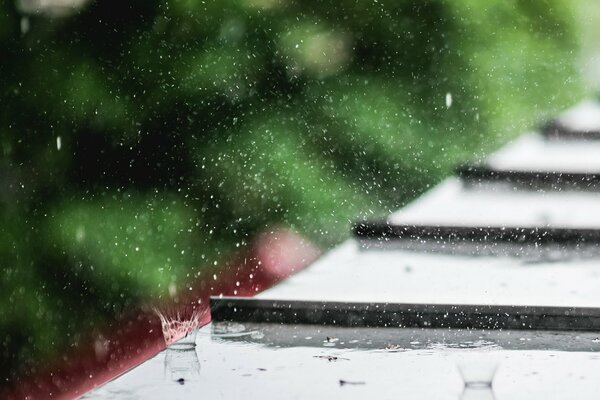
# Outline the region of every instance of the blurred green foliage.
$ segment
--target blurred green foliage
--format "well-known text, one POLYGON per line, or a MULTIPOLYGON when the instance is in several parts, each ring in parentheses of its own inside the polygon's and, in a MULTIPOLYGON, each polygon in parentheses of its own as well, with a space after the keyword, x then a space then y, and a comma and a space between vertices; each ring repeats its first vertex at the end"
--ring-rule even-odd
POLYGON ((169 295, 169 286, 183 288, 199 271, 247 243, 253 234, 270 225, 282 223, 298 230, 326 249, 347 236, 351 221, 362 216, 382 215, 397 208, 451 172, 456 162, 484 153, 575 101, 582 93, 572 58, 577 45, 568 1, 392 0, 367 1, 231 0, 97 0, 70 17, 19 14, 15 1, 0 2, 0 199, 2 226, 0 233, 0 368, 9 378, 73 345, 79 336, 122 312, 129 305, 169 295))

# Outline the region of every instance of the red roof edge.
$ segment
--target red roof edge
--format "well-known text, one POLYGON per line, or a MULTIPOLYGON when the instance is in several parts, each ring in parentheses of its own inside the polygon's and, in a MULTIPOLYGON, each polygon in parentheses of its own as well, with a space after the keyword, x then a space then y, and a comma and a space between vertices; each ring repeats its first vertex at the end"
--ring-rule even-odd
MULTIPOLYGON (((8 399, 36 399, 40 398, 63 399, 77 398, 149 359, 166 347, 159 318, 153 310, 154 306, 160 309, 162 305, 142 305, 116 320, 103 332, 92 335, 83 340, 76 350, 65 355, 55 363, 12 382, 0 397, 8 399)), ((209 297, 217 295, 230 296, 253 296, 308 265, 318 257, 321 252, 315 245, 298 234, 284 228, 276 228, 258 236, 247 250, 240 253, 216 276, 203 276, 189 286, 189 292, 169 302, 168 307, 193 308, 201 313, 200 326, 210 323, 209 297)))

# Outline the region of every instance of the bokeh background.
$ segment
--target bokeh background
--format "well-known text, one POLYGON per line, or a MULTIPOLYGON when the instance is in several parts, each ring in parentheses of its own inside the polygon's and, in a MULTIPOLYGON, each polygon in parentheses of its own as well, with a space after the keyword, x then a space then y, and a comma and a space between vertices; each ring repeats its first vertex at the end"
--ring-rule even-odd
POLYGON ((289 226, 325 250, 349 236, 350 223, 358 218, 382 216, 396 209, 451 173, 457 162, 481 156, 594 92, 600 85, 598 3, 563 0, 319 0, 5 0, 0 2, 0 365, 2 383, 31 373, 75 345, 82 335, 104 325, 133 305, 154 301, 184 291, 191 280, 224 264, 231 254, 247 246, 257 234, 274 226, 289 226))

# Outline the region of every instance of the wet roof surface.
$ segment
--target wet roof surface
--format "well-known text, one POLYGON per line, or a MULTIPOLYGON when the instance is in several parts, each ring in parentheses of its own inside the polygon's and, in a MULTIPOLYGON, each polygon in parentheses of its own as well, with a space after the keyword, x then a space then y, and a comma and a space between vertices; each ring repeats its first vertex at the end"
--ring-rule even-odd
POLYGON ((476 256, 457 254, 430 253, 390 248, 364 248, 354 241, 348 241, 306 269, 258 296, 263 299, 394 302, 407 303, 535 305, 543 306, 574 306, 589 307, 600 306, 600 262, 596 259, 556 259, 545 260, 538 256, 525 257, 476 256))
MULTIPOLYGON (((600 377, 600 369, 596 368, 600 356, 597 352, 553 350, 543 350, 545 339, 552 344, 562 340, 503 332, 503 342, 489 333, 457 340, 451 337, 423 335, 405 330, 329 330, 316 326, 289 327, 257 326, 235 326, 233 336, 227 337, 224 329, 213 331, 219 327, 207 326, 199 331, 196 350, 186 352, 167 350, 87 398, 198 398, 222 399, 259 398, 273 399, 288 398, 328 399, 341 397, 355 399, 376 396, 380 398, 397 398, 458 399, 464 391, 461 369, 465 363, 476 365, 479 370, 495 369, 493 392, 498 399, 530 399, 587 398, 597 393, 600 377), (505 344, 508 337, 513 337, 514 346, 505 344), (352 343, 354 339, 363 343, 352 343), (183 384, 177 381, 183 377, 183 384)), ((594 342, 592 337, 575 340, 594 342)))
MULTIPOLYGON (((494 168, 503 170, 542 171, 552 172, 557 171, 565 173, 600 173, 600 159, 598 155, 600 151, 600 141, 568 141, 546 140, 542 135, 531 133, 522 136, 510 144, 493 154, 486 160, 488 165, 494 168)), ((597 127, 600 131, 600 122, 597 127)))
POLYGON ((390 216, 389 221, 394 223, 413 224, 473 226, 503 226, 534 227, 545 226, 575 228, 600 228, 600 192, 562 191, 508 191, 490 184, 479 188, 466 188, 458 178, 450 178, 406 207, 390 216))
MULTIPOLYGON (((170 348, 84 398, 201 398, 220 399, 258 398, 363 399, 370 396, 381 398, 465 399, 473 398, 534 399, 591 398, 600 391, 600 329, 594 329, 596 314, 600 316, 600 251, 597 243, 546 242, 537 240, 498 244, 491 240, 474 240, 468 235, 458 241, 434 236, 405 241, 376 236, 351 238, 306 269, 257 296, 254 300, 215 299, 213 303, 213 323, 198 330, 195 347, 185 350, 170 348), (407 315, 426 317, 431 310, 453 315, 458 324, 406 324, 407 315), (340 321, 329 309, 357 312, 366 318, 340 321), (380 318, 384 310, 393 317, 380 318)), ((465 228, 454 235, 488 227, 534 229, 544 235, 553 234, 552 228, 567 229, 576 236, 581 229, 600 230, 600 192, 572 190, 518 190, 504 184, 467 185, 460 178, 451 178, 389 218, 383 224, 465 228)), ((553 171, 588 174, 600 172, 600 142, 554 141, 535 134, 526 135, 489 158, 488 167, 513 171, 553 171)), ((596 112, 596 108, 585 104, 559 120, 568 125, 577 113, 596 112)))

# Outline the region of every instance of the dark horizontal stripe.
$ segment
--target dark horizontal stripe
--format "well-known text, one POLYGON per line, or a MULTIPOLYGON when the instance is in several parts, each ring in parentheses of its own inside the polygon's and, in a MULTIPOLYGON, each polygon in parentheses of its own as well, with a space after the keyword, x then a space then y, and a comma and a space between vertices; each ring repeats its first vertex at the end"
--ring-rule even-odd
POLYGON ((538 227, 532 228, 510 227, 485 227, 453 226, 409 225, 375 221, 373 222, 361 222, 354 225, 354 234, 361 238, 390 240, 394 239, 407 240, 466 241, 491 243, 498 242, 539 245, 548 244, 600 244, 600 229, 583 229, 538 227))
POLYGON ((551 121, 543 126, 540 130, 543 136, 544 136, 548 139, 571 140, 600 140, 600 129, 588 131, 584 131, 572 129, 562 124, 557 120, 551 121))
POLYGON ((543 172, 529 171, 501 170, 495 169, 488 166, 478 165, 464 165, 457 168, 457 173, 460 178, 469 182, 503 182, 510 183, 521 186, 526 186, 534 188, 542 187, 559 188, 572 188, 586 190, 596 190, 600 189, 600 173, 543 172))
POLYGON ((390 303, 360 303, 308 301, 267 300, 261 299, 232 297, 218 298, 212 297, 211 302, 212 321, 246 322, 284 324, 302 324, 331 325, 347 327, 443 328, 452 329, 493 329, 566 331, 600 331, 600 308, 521 306, 493 305, 410 304, 390 303))

